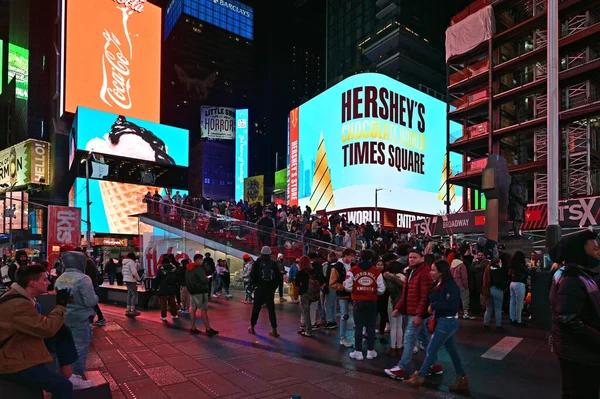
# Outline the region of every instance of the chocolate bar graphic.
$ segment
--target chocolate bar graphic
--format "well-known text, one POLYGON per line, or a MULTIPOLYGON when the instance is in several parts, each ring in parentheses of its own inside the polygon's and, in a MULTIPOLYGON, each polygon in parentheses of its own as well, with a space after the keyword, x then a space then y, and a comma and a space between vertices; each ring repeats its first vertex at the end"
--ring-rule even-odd
POLYGON ((314 210, 324 210, 331 207, 335 208, 335 204, 330 171, 327 158, 323 134, 321 131, 316 160, 316 167, 313 176, 311 195, 309 201, 309 206, 314 210))
POLYGON ((150 131, 131 122, 126 120, 125 116, 119 116, 112 126, 109 135, 110 144, 117 145, 119 142, 121 137, 126 134, 130 134, 137 135, 150 145, 155 154, 155 162, 159 163, 175 165, 174 159, 167 154, 165 143, 150 131))

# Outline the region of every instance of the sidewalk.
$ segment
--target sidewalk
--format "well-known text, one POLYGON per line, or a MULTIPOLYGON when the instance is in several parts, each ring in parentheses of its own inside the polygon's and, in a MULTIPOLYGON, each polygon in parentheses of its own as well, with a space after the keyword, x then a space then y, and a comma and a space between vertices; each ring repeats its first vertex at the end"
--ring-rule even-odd
MULTIPOLYGON (((182 316, 178 321, 160 322, 158 310, 145 311, 134 320, 125 317, 123 307, 103 305, 109 325, 94 329, 93 350, 88 361, 90 368, 104 371, 116 397, 179 397, 192 392, 200 397, 263 398, 288 398, 294 393, 301 394, 303 399, 311 398, 338 397, 346 398, 453 397, 446 388, 454 382, 455 375, 448 355, 442 349, 439 359, 445 370, 444 376, 430 377, 425 388, 415 391, 385 376, 382 370, 394 365, 398 360, 385 355, 383 346, 377 342, 376 349, 380 356, 376 360, 357 362, 348 357, 349 350, 338 345, 338 330, 318 331, 313 339, 296 334, 299 321, 299 306, 288 302, 276 305, 280 338, 274 339, 267 334, 270 329, 266 308, 261 312, 256 337, 246 333, 252 306, 239 303, 238 299, 218 299, 210 302, 211 325, 221 333, 218 337, 190 336, 188 316, 182 316)), ((547 345, 544 333, 530 328, 508 328, 508 334, 481 333, 481 321, 462 321, 456 339, 463 362, 471 381, 471 397, 486 398, 508 397, 523 398, 536 394, 550 398, 560 396, 560 376, 557 362, 547 345), (482 357, 493 346, 497 349, 482 357)), ((421 351, 415 358, 420 365, 424 355, 421 351)))

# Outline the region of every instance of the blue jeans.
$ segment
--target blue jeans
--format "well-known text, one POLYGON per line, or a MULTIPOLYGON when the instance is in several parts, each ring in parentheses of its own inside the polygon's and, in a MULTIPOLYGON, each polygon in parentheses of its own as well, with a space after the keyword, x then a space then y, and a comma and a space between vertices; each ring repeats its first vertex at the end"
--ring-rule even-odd
POLYGON ((222 290, 223 282, 221 278, 222 277, 217 274, 216 273, 216 278, 214 287, 213 291, 213 295, 214 295, 218 293, 222 290))
POLYGON ((66 377, 52 371, 44 365, 38 365, 18 372, 10 374, 0 374, 0 379, 33 386, 51 393, 54 399, 73 399, 73 387, 71 382, 66 377))
POLYGON ((246 282, 244 283, 245 291, 245 300, 247 301, 251 301, 252 299, 253 286, 252 285, 250 282, 246 282))
POLYGON ((490 297, 486 298, 486 308, 484 316, 484 324, 485 326, 489 325, 491 317, 492 309, 496 317, 495 318, 496 326, 499 327, 502 325, 502 315, 501 311, 503 300, 503 291, 496 287, 492 286, 490 289, 491 295, 490 297))
POLYGON ((457 375, 464 376, 466 375, 459 355, 457 351, 453 336, 458 329, 459 324, 457 318, 443 318, 441 317, 437 319, 437 324, 426 351, 426 357, 419 371, 419 375, 423 377, 427 376, 431 367, 437 362, 438 353, 442 346, 444 346, 452 361, 457 375))
POLYGON ((334 324, 336 320, 337 296, 336 292, 330 288, 328 293, 325 299, 325 307, 326 317, 327 321, 334 324))
POLYGON ((518 282, 511 282, 510 287, 510 317, 511 321, 521 323, 522 312, 525 295, 526 287, 524 283, 518 282))
POLYGON ((116 277, 116 274, 108 274, 108 278, 109 282, 110 285, 114 285, 116 277))
POLYGON ((413 323, 414 315, 409 315, 407 318, 407 326, 404 335, 404 350, 400 361, 397 366, 403 370, 407 370, 408 366, 412 359, 413 351, 419 340, 426 346, 429 342, 429 335, 426 329, 426 319, 422 322, 420 326, 415 326, 413 323))
POLYGON ((92 330, 91 325, 87 324, 86 325, 72 326, 68 326, 70 328, 78 355, 78 359, 73 364, 73 373, 78 375, 83 376, 86 368, 86 362, 92 338, 92 330))
POLYGON ((348 314, 348 306, 350 299, 349 297, 345 297, 343 298, 339 298, 340 312, 341 313, 340 320, 340 340, 346 339, 347 327, 347 319, 350 317, 346 317, 344 316, 348 314))

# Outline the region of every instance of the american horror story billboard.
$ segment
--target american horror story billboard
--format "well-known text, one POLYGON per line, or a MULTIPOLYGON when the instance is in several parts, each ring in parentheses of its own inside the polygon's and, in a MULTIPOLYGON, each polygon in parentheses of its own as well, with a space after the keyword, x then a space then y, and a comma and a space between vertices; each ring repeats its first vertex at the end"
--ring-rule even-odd
POLYGON ((62 0, 63 11, 66 15, 62 22, 61 61, 61 102, 66 112, 75 113, 78 106, 83 106, 89 108, 159 123, 160 111, 161 14, 161 9, 145 0, 62 0))
MULTIPOLYGON (((313 211, 330 211, 374 207, 377 195, 377 207, 421 214, 436 214, 445 209, 446 104, 387 76, 373 73, 366 73, 350 77, 292 111, 289 117, 288 157, 290 166, 288 186, 290 191, 289 200, 291 205, 310 206, 313 211)), ((458 209, 462 203, 460 187, 451 187, 451 209, 458 209)), ((455 166, 462 163, 459 153, 454 155, 450 161, 455 166)), ((451 131, 460 130, 459 126, 452 122, 451 131)))

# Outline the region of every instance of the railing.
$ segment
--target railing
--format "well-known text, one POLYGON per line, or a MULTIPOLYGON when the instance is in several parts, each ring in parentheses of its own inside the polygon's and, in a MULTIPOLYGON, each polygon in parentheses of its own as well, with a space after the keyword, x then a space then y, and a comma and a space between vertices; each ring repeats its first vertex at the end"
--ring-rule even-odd
POLYGON ((317 252, 324 255, 331 251, 341 253, 344 248, 308 236, 285 231, 277 230, 273 221, 274 228, 260 226, 249 222, 183 205, 169 204, 150 199, 146 200, 147 212, 144 216, 156 221, 214 241, 255 255, 259 254, 262 247, 266 245, 271 247, 273 256, 282 253, 288 262, 311 251, 317 252))
POLYGON ((455 100, 451 104, 451 106, 456 108, 456 110, 484 102, 488 100, 488 88, 477 91, 469 93, 455 100))
POLYGON ((489 71, 489 59, 484 59, 484 60, 477 62, 467 66, 461 70, 450 75, 449 80, 450 86, 489 71))

